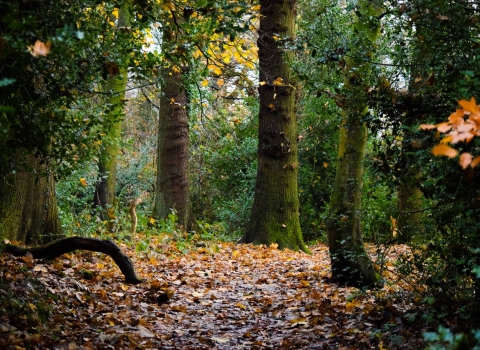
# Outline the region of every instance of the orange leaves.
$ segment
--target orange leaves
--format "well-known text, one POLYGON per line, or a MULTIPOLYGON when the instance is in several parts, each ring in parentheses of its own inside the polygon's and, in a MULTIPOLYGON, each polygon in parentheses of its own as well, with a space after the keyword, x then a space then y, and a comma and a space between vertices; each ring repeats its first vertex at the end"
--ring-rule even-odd
MULTIPOLYGON (((330 259, 326 245, 311 246, 312 255, 279 249, 277 244, 257 246, 225 242, 201 242, 196 239, 189 252, 178 253, 178 242, 168 235, 161 234, 147 238, 154 248, 148 252, 135 253, 135 245, 121 245, 128 256, 135 256, 135 264, 148 282, 133 286, 124 284, 118 277, 118 269, 109 258, 88 252, 72 254, 55 260, 54 264, 59 266, 53 269, 50 263, 39 265, 31 257, 15 258, 0 255, 0 267, 4 268, 5 288, 29 280, 23 274, 27 270, 39 279, 44 288, 40 292, 53 307, 45 328, 39 326, 35 331, 45 334, 62 326, 55 344, 41 342, 52 341, 51 337, 38 340, 40 348, 58 348, 80 338, 84 349, 115 347, 120 348, 186 348, 196 343, 211 347, 215 344, 228 343, 226 348, 308 348, 313 344, 320 344, 333 349, 351 346, 352 342, 364 344, 366 348, 375 348, 382 339, 380 334, 372 339, 371 334, 379 324, 389 323, 392 332, 403 334, 408 326, 391 318, 391 313, 384 310, 393 306, 378 303, 377 297, 382 298, 396 288, 396 283, 374 293, 367 291, 359 293, 357 288, 342 287, 330 282, 330 259), (82 270, 96 270, 96 279, 85 279, 82 270), (6 266, 25 266, 17 272, 7 273, 6 266), (219 249, 209 250, 207 245, 215 245, 219 249)), ((38 313, 39 303, 28 295, 34 288, 18 285, 20 293, 30 314, 38 313)), ((416 322, 408 332, 410 338, 421 337, 421 326, 416 322)), ((6 329, 10 320, 3 318, 0 322, 0 329, 6 329)), ((145 239, 145 235, 137 234, 130 239, 135 242, 145 239)), ((25 339, 32 339, 25 331, 25 336, 18 345, 24 347, 25 339)), ((404 348, 421 348, 411 342, 404 348)), ((384 257, 393 266, 391 253, 384 257)), ((6 348, 1 338, 4 334, 0 334, 0 348, 6 348)), ((402 307, 394 304, 396 313, 402 307)))
POLYGON ((470 114, 476 115, 480 115, 480 111, 478 107, 474 98, 473 96, 470 101, 464 100, 462 100, 458 101, 459 105, 463 108, 464 111, 470 114))
MULTIPOLYGON (((473 96, 470 100, 459 100, 458 103, 462 108, 458 109, 449 116, 447 122, 443 122, 436 125, 430 124, 421 124, 419 129, 426 130, 432 130, 437 129, 438 132, 447 134, 440 142, 440 144, 433 147, 432 152, 435 156, 446 156, 450 158, 456 157, 459 152, 451 147, 447 146, 448 143, 454 144, 461 142, 469 142, 475 137, 480 135, 480 110, 473 96)), ((468 166, 475 167, 480 163, 480 157, 475 158, 469 153, 461 153, 459 160, 459 165, 465 170, 468 166)))
POLYGON ((442 156, 440 155, 446 156, 450 158, 456 157, 458 155, 458 151, 448 146, 441 144, 434 147, 433 146, 432 152, 434 155, 435 156, 442 156))
POLYGON ((28 46, 28 49, 32 56, 36 57, 39 56, 45 56, 49 54, 51 45, 51 42, 43 43, 42 41, 38 40, 37 40, 34 45, 30 46, 28 46))

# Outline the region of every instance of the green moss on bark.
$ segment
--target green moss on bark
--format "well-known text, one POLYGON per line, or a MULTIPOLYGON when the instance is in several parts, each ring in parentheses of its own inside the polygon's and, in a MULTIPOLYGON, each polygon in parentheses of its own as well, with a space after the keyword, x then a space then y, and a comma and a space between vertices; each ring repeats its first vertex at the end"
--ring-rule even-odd
POLYGON ((240 242, 246 243, 265 244, 277 243, 280 248, 308 251, 302 237, 299 220, 299 205, 297 180, 298 172, 296 102, 296 83, 289 63, 294 59, 293 52, 288 52, 276 38, 294 38, 295 30, 296 1, 274 0, 260 0, 261 14, 259 37, 259 51, 260 81, 264 83, 259 87, 260 97, 258 165, 254 201, 248 226, 246 231, 240 242))

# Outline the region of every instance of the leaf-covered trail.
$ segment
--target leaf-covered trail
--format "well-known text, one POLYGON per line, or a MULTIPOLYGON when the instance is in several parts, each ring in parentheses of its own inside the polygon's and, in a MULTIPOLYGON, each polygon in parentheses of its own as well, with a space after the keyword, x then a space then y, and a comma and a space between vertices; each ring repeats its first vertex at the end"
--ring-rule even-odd
POLYGON ((273 247, 258 247, 228 243, 201 244, 186 254, 180 254, 173 244, 151 243, 148 253, 135 253, 134 248, 126 245, 120 246, 135 262, 137 273, 146 279, 145 283, 134 286, 123 284, 123 277, 110 258, 99 254, 83 252, 67 255, 48 263, 3 255, 1 259, 1 279, 3 283, 2 300, 9 293, 21 295, 24 302, 25 315, 5 316, 0 319, 0 348, 77 349, 337 349, 420 348, 421 327, 411 325, 405 317, 408 302, 400 298, 384 298, 394 290, 389 285, 380 290, 361 293, 356 288, 342 288, 328 282, 329 270, 328 248, 322 245, 311 247, 313 255, 278 250, 273 247), (35 321, 46 315, 46 325, 35 321))

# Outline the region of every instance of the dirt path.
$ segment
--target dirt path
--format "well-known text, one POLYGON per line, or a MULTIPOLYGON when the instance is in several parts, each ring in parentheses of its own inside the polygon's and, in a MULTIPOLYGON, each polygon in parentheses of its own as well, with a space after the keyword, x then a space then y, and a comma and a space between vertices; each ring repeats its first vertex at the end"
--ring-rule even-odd
POLYGON ((410 301, 393 296, 393 286, 386 286, 382 291, 369 291, 362 293, 356 288, 341 288, 328 282, 329 270, 328 249, 324 246, 311 247, 314 255, 277 250, 273 247, 256 247, 226 243, 208 243, 199 247, 191 247, 188 254, 178 253, 178 246, 151 240, 148 251, 137 255, 129 245, 121 246, 134 261, 138 272, 147 282, 134 286, 124 284, 122 275, 110 259, 94 253, 78 253, 65 256, 46 264, 26 258, 15 258, 6 255, 1 257, 2 285, 1 299, 19 297, 25 304, 14 313, 18 316, 8 315, 8 309, 0 320, 0 348, 28 347, 42 349, 345 349, 421 348, 421 325, 409 323, 412 319, 408 311, 410 301))

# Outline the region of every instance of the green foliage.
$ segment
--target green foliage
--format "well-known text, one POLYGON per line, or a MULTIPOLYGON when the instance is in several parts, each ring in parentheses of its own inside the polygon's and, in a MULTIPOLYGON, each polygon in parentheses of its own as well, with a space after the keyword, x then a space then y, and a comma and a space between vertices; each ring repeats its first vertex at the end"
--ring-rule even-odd
POLYGON ((0 163, 2 167, 9 163, 9 159, 20 149, 33 151, 51 164, 55 164, 55 174, 62 176, 73 170, 77 164, 89 159, 95 151, 95 146, 102 137, 102 129, 108 126, 108 121, 103 118, 108 105, 92 104, 93 99, 91 94, 86 93, 94 90, 103 79, 102 74, 108 64, 118 64, 133 52, 134 58, 141 55, 141 42, 133 40, 135 31, 116 31, 109 23, 114 13, 114 5, 106 2, 101 7, 94 1, 79 4, 53 3, 45 4, 37 2, 20 3, 5 1, 0 1, 0 11, 5 15, 0 26, 0 68, 0 76, 3 82, 0 106, 10 106, 9 113, 1 113, 3 132, 0 145, 0 163), (45 53, 33 55, 29 46, 45 43, 49 49, 45 53), (99 43, 100 36, 104 41, 99 43))
POLYGON ((475 337, 477 341, 477 345, 473 346, 470 339, 464 334, 453 334, 450 329, 440 326, 439 327, 437 332, 424 332, 424 339, 430 344, 428 347, 429 350, 456 350, 471 349, 476 350, 480 349, 478 341, 480 340, 480 336, 479 332, 476 332, 475 337))
POLYGON ((338 131, 338 119, 333 116, 338 112, 336 106, 332 105, 328 98, 315 96, 309 88, 305 88, 305 95, 301 102, 299 122, 299 161, 300 165, 298 182, 300 198, 300 220, 303 236, 306 241, 318 239, 324 239, 325 229, 324 224, 335 175, 335 168, 337 153, 338 131))
POLYGON ((96 214, 96 210, 93 206, 93 195, 95 191, 95 185, 97 170, 96 166, 91 163, 84 163, 84 167, 79 167, 62 180, 57 183, 56 189, 58 210, 60 219, 67 235, 75 235, 88 237, 93 235, 99 225, 98 218, 96 214))
POLYGON ((398 213, 397 204, 396 188, 384 183, 380 182, 374 177, 374 173, 367 172, 364 178, 362 209, 362 233, 365 240, 377 243, 384 243, 393 239, 393 234, 391 218, 396 218, 398 213))
POLYGON ((258 112, 257 102, 251 99, 246 101, 246 107, 225 106, 235 113, 227 118, 225 111, 212 121, 207 119, 200 123, 194 123, 192 127, 193 131, 191 137, 192 167, 190 168, 192 181, 191 199, 194 218, 201 218, 201 222, 219 223, 230 236, 238 238, 241 234, 249 218, 253 197, 256 172, 257 150, 256 117, 258 112), (241 120, 241 122, 232 122, 232 120, 241 120))

